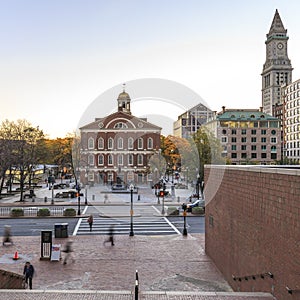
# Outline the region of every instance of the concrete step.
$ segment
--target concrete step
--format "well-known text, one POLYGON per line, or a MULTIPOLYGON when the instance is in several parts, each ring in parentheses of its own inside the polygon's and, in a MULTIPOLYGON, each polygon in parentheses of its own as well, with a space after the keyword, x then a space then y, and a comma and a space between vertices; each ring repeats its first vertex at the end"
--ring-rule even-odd
MULTIPOLYGON (((40 300, 41 298, 45 300, 58 300, 62 299, 67 300, 79 300, 83 299, 96 300, 130 300, 134 299, 134 293, 130 291, 110 291, 88 290, 31 290, 0 290, 0 299, 10 300, 23 299, 40 300)), ((170 300, 168 299, 177 300, 235 300, 273 300, 275 299, 270 293, 262 293, 222 292, 179 292, 167 291, 163 292, 149 291, 139 293, 139 299, 142 300, 170 300)))

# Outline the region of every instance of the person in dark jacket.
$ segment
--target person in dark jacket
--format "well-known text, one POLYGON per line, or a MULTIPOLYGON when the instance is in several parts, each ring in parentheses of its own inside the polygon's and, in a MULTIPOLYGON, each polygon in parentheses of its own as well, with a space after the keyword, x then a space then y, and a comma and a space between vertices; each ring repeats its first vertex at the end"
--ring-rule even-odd
POLYGON ((25 264, 23 273, 25 277, 25 283, 30 285, 29 286, 30 290, 32 289, 32 280, 34 273, 34 268, 30 262, 26 262, 25 264))

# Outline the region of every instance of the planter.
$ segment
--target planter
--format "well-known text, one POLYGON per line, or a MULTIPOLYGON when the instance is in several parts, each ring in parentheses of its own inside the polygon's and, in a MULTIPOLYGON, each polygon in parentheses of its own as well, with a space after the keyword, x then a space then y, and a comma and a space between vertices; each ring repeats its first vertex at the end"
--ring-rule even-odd
POLYGON ((17 217, 24 216, 24 210, 21 208, 15 208, 10 211, 10 216, 13 217, 17 217))
POLYGON ((177 207, 168 207, 167 214, 170 216, 174 216, 179 215, 179 209, 178 211, 177 207))
POLYGON ((203 215, 205 213, 205 209, 202 207, 193 207, 192 210, 192 214, 197 215, 203 215))
POLYGON ((76 210, 73 208, 68 208, 64 210, 63 215, 64 216, 76 216, 76 210))
POLYGON ((50 216, 50 210, 47 208, 42 208, 38 210, 37 215, 37 216, 41 217, 42 216, 50 216))

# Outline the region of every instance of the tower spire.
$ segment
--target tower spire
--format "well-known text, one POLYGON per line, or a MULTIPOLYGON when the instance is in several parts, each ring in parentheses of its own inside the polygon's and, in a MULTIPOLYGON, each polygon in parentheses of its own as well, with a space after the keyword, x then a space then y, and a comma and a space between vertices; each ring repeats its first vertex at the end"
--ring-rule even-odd
POLYGON ((278 10, 276 9, 274 17, 268 34, 267 35, 267 39, 271 38, 275 36, 286 36, 287 31, 284 27, 283 23, 279 14, 278 10))

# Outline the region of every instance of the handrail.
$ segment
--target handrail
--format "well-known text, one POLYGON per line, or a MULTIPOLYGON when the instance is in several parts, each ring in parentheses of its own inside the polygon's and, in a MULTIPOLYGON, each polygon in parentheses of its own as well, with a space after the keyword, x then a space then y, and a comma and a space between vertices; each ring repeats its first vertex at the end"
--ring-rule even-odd
POLYGON ((241 282, 243 280, 248 281, 249 279, 256 280, 256 278, 260 278, 263 279, 267 276, 271 278, 274 278, 274 276, 271 272, 268 272, 264 273, 256 274, 244 276, 236 276, 232 275, 232 279, 235 281, 239 281, 241 282))

